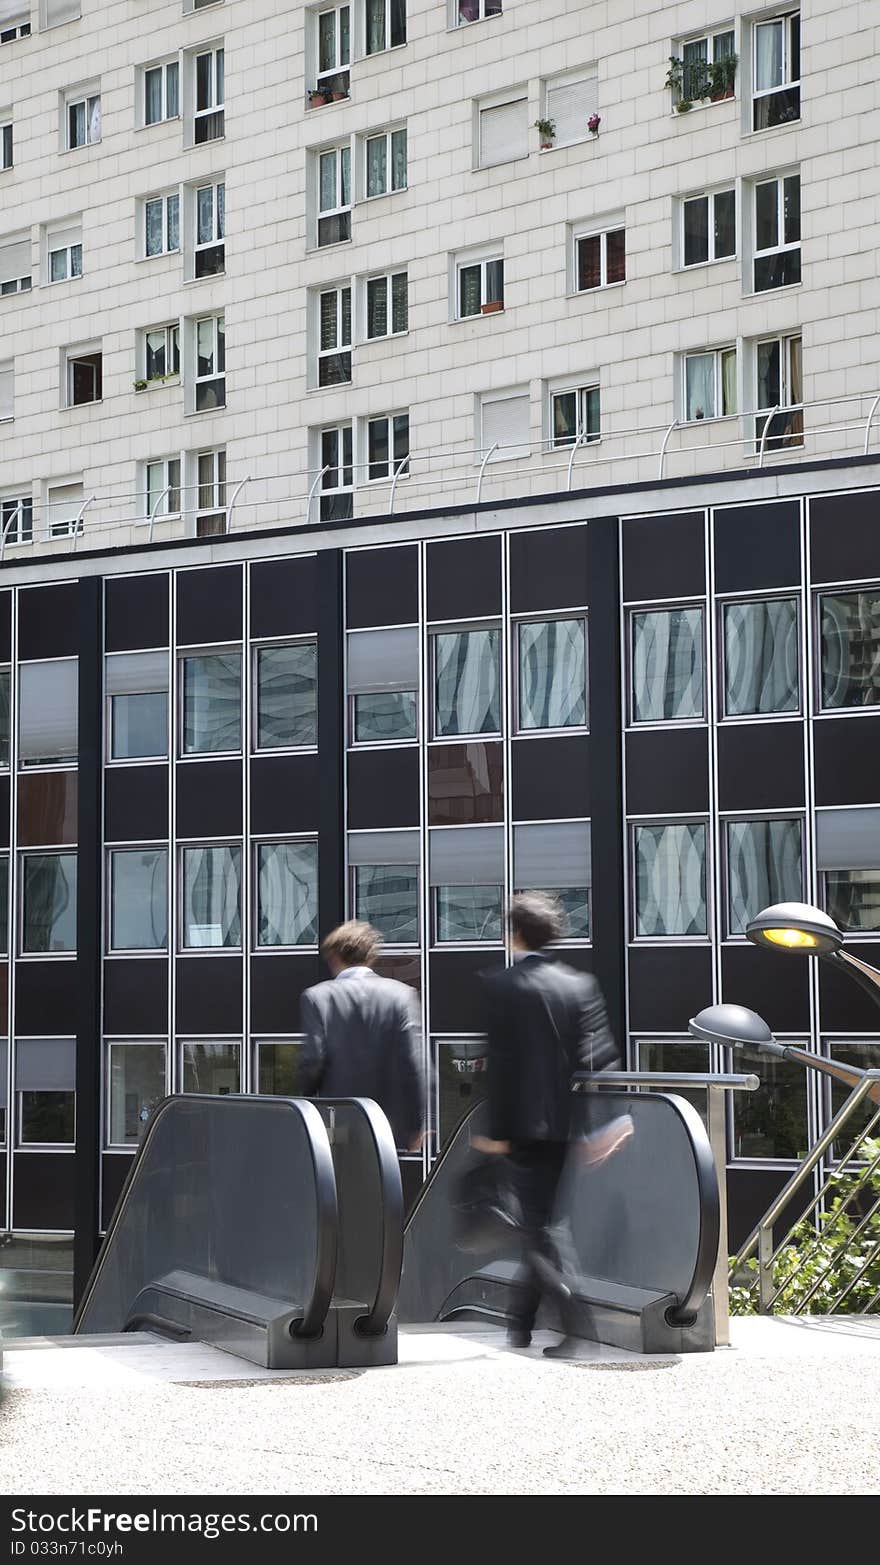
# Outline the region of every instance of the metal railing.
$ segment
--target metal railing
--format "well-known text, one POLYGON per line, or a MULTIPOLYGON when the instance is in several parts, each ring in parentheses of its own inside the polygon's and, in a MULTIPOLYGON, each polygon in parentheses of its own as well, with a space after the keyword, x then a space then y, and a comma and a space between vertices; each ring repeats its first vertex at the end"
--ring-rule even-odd
POLYGON ((719 1197, 719 1243, 712 1285, 716 1346, 729 1346, 729 1286, 728 1263, 726 1093, 733 1091, 756 1091, 761 1083, 756 1074, 728 1073, 626 1071, 603 1071, 577 1081, 576 1090, 593 1090, 605 1086, 619 1088, 626 1087, 684 1091, 698 1087, 707 1091, 707 1130, 717 1177, 719 1197))
MULTIPOLYGON (((880 1221, 875 1225, 876 1239, 870 1225, 880 1211, 880 1194, 863 1210, 857 1199, 871 1189, 871 1181, 880 1171, 880 1151, 860 1163, 859 1152, 873 1135, 880 1134, 880 1106, 872 1113, 866 1125, 854 1135, 844 1155, 823 1173, 820 1169, 826 1154, 855 1113, 880 1085, 880 1068, 866 1072, 754 1229, 731 1264, 730 1282, 755 1298, 759 1314, 770 1314, 781 1300, 783 1313, 794 1315, 806 1314, 820 1289, 858 1240, 867 1238, 865 1258, 830 1298, 823 1298, 823 1314, 838 1309, 880 1256, 880 1221), (819 1169, 814 1196, 776 1242, 773 1231, 786 1208, 819 1169), (808 1274, 799 1293, 795 1281, 823 1250, 831 1252, 814 1277, 808 1274), (758 1262, 750 1281, 742 1279, 743 1268, 756 1255, 758 1262), (835 1233, 835 1226, 851 1207, 850 1220, 835 1233), (782 1280, 775 1282, 775 1267, 782 1260, 782 1280), (840 1205, 831 1213, 826 1204, 840 1198, 840 1205), (840 1189, 845 1176, 848 1186, 840 1189)), ((880 1287, 852 1313, 866 1314, 880 1305, 880 1287)))

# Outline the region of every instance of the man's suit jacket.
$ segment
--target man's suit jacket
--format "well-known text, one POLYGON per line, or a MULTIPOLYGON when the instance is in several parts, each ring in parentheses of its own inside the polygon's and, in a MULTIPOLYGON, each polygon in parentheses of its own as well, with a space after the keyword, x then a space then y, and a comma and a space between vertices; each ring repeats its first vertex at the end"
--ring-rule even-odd
POLYGON ((299 1069, 299 1091, 306 1096, 337 1097, 366 1097, 377 1101, 389 1119, 398 1147, 409 1147, 423 1129, 424 1095, 419 1016, 415 994, 407 985, 381 977, 367 968, 358 968, 308 989, 301 998, 301 1022, 305 1037, 299 1069))
POLYGON ((571 1079, 575 1072, 606 1069, 619 1059, 599 984, 593 976, 575 971, 545 952, 529 954, 503 973, 493 974, 487 978, 488 1014, 488 1090, 491 1139, 516 1141, 567 1141, 571 1117, 571 1079))

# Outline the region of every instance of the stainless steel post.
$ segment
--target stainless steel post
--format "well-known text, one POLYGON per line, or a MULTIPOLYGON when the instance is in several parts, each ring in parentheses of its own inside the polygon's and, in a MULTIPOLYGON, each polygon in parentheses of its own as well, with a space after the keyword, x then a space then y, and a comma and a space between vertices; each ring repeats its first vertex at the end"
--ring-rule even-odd
POLYGON ((719 1243, 712 1288, 716 1346, 728 1346, 730 1341, 729 1324, 729 1271, 726 1167, 727 1161, 726 1115, 724 1090, 709 1085, 707 1093, 708 1133, 716 1169, 719 1197, 719 1243))
POLYGON ((758 1238, 758 1257, 759 1311, 762 1315, 771 1313, 773 1288, 773 1231, 771 1225, 760 1227, 758 1238))

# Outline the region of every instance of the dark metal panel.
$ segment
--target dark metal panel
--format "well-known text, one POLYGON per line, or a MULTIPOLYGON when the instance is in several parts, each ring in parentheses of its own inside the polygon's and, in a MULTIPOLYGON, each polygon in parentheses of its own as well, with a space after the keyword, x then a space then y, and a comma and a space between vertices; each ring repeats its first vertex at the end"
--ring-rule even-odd
POLYGON ((719 593, 797 586, 801 581, 800 502, 794 500, 772 504, 725 508, 714 512, 715 546, 715 586, 719 593))
POLYGON ((802 723, 775 723, 764 721, 752 724, 720 726, 718 732, 719 807, 722 811, 785 808, 804 805, 805 799, 804 758, 804 728, 802 723))
MULTIPOLYGON (((591 748, 596 738, 586 735, 574 735, 514 740, 511 746, 512 807, 514 820, 526 821, 581 818, 591 814, 591 785, 592 781, 591 748)), ((619 746, 616 760, 608 753, 610 746, 604 746, 605 763, 614 767, 619 775, 619 746)), ((595 690, 590 698, 592 706, 600 698, 595 690)), ((610 794, 601 795, 606 806, 610 806, 610 794)), ((608 688, 614 686, 616 701, 616 686, 609 675, 608 688)))
POLYGON ((666 514, 628 519, 623 522, 623 581, 625 601, 642 601, 699 596, 705 592, 705 512, 697 511, 670 515, 666 514))
MULTIPOLYGON (((848 1032, 858 1035, 864 1032, 877 1032, 880 1022, 876 1001, 854 981, 850 973, 824 962, 819 962, 820 1030, 824 1032, 848 1032)), ((869 964, 880 967, 880 942, 859 942, 852 945, 853 954, 869 964)))
POLYGON ((166 765, 107 767, 105 774, 105 837, 108 842, 144 842, 168 839, 168 770, 166 765))
POLYGON ((812 498, 809 507, 810 521, 811 577, 814 584, 880 578, 880 491, 873 491, 812 498))
MULTIPOLYGON (((728 1214, 728 1247, 731 1254, 736 1253, 753 1231, 757 1223, 780 1193, 793 1170, 769 1167, 763 1168, 728 1165, 727 1174, 728 1214)), ((812 1195, 812 1183, 808 1181, 786 1207, 775 1227, 776 1243, 780 1242, 784 1232, 803 1212, 812 1195)))
POLYGON ((124 1184, 132 1164, 134 1153, 106 1153, 102 1155, 101 1178, 101 1230, 105 1232, 111 1220, 124 1184))
POLYGON ((419 784, 419 756, 417 748, 401 748, 393 750, 351 752, 348 758, 348 824, 351 829, 379 829, 418 826, 420 819, 419 784))
POLYGON ((18 656, 20 660, 38 659, 76 655, 79 650, 78 594, 76 582, 21 589, 18 595, 18 656))
POLYGON ((375 963, 375 969, 380 975, 407 984, 421 994, 421 963, 418 955, 380 953, 375 963))
POLYGON ((505 964, 504 952, 488 949, 484 951, 431 952, 429 958, 430 991, 429 1026, 431 1034, 484 1032, 486 1025, 483 974, 502 970, 505 964))
POLYGON ((428 544, 426 554, 427 614, 430 621, 448 621, 501 614, 501 539, 497 534, 439 541, 428 544))
POLYGON ((9 661, 11 657, 11 617, 12 595, 11 591, 2 591, 0 595, 0 661, 9 661))
POLYGON ((705 814, 708 809, 708 728, 670 728, 660 730, 632 731, 626 737, 627 811, 633 815, 680 813, 705 814))
POLYGON ((101 1046, 102 864, 103 654, 103 579, 93 576, 79 581, 78 782, 77 836, 78 840, 76 1000, 76 1097, 74 1303, 78 1301, 87 1282, 98 1248, 99 1203, 101 1046))
POLYGON ((419 574, 417 545, 360 550, 348 554, 346 562, 346 620, 349 628, 362 628, 415 623, 419 621, 419 574))
POLYGON ((765 1019, 773 1032, 809 1032, 810 1022, 809 989, 809 964, 807 960, 761 950, 745 943, 723 947, 721 957, 721 997, 724 1002, 739 1004, 754 1010, 765 1019))
POLYGON ((154 958, 108 958, 104 965, 104 1035, 124 1035, 167 1036, 168 1020, 168 960, 165 956, 154 958))
POLYGON ((10 778, 8 774, 0 774, 0 848, 5 849, 9 847, 10 841, 10 778))
POLYGON ((318 631, 318 558, 313 555, 255 562, 250 566, 250 636, 255 639, 305 634, 318 631))
POLYGON ((176 767, 175 776, 177 798, 176 830, 179 838, 198 837, 239 836, 242 831, 243 808, 242 791, 242 768, 239 760, 183 762, 176 767))
POLYGON ((341 550, 326 550, 318 558, 318 743, 320 759, 320 783, 318 777, 318 757, 313 757, 314 823, 318 829, 318 909, 319 936, 322 940, 345 917, 344 719, 343 556, 341 550))
POLYGON ((161 648, 169 645, 169 607, 168 574, 163 571, 143 575, 121 578, 106 579, 105 634, 106 651, 122 651, 161 648))
POLYGON ((591 814, 593 968, 604 994, 612 1029, 622 1048, 625 1024, 625 912, 621 852, 623 834, 619 608, 620 588, 619 530, 616 518, 603 518, 588 524, 589 565, 592 595, 589 629, 590 664, 593 671, 590 693, 590 737, 524 742, 513 747, 513 818, 540 819, 538 813, 530 817, 525 807, 553 790, 573 806, 582 795, 586 807, 545 811, 545 819, 557 814, 591 814), (545 750, 548 745, 546 778, 535 789, 518 787, 517 769, 528 760, 528 749, 545 750))
MULTIPOLYGON (((17 1152, 14 1157, 13 1227, 18 1230, 72 1230, 75 1226, 75 1215, 80 1203, 74 1196, 79 1194, 75 1169, 76 1155, 58 1153, 17 1152)), ((80 1288, 76 1265, 81 1236, 77 1228, 74 1241, 74 1301, 79 1295, 80 1288)))
POLYGON ((513 613, 549 611, 586 605, 589 597, 589 548, 587 523, 564 528, 513 532, 510 537, 510 606, 513 613))
POLYGON ((428 801, 429 825, 491 823, 503 821, 503 744, 498 741, 491 743, 480 742, 429 746, 428 751, 428 801))
POLYGON ((689 1019, 712 1002, 712 963, 710 947, 670 945, 666 947, 631 946, 629 952, 630 1031, 634 1033, 667 1031, 677 1033, 686 1032, 689 1019))
POLYGON ((290 954, 267 954, 253 955, 250 960, 250 1002, 252 1035, 271 1034, 294 1034, 300 1032, 299 1000, 305 990, 328 976, 316 953, 290 954))
POLYGON ((399 1158, 399 1163, 403 1192, 404 1214, 405 1220, 408 1215, 418 1195, 423 1183, 421 1158, 399 1158))
POLYGON ((238 563, 230 566, 197 568, 178 572, 176 579, 177 609, 176 628, 178 646, 241 640, 242 635, 242 566, 238 563))
MULTIPOLYGON (((8 1036, 9 1028, 9 1009, 8 1005, 9 965, 8 960, 3 960, 0 964, 0 1031, 4 1036, 8 1036)), ((2 1157, 0 1157, 0 1164, 2 1164, 2 1157)))
POLYGON ((178 956, 175 964, 176 978, 176 1022, 178 1035, 239 1034, 241 1025, 243 968, 241 956, 211 956, 201 957, 178 956))
POLYGON ((311 832, 319 829, 319 815, 324 789, 333 793, 336 773, 331 769, 330 758, 322 746, 320 754, 320 772, 318 755, 311 754, 257 757, 250 762, 250 802, 251 832, 256 835, 270 835, 301 831, 311 832))
MULTIPOLYGON (((23 847, 50 845, 73 845, 77 842, 78 796, 78 776, 76 771, 23 774, 18 778, 18 846, 23 847)), ((82 742, 80 738, 80 752, 82 755, 82 742)))
POLYGON ((29 958, 17 961, 15 997, 15 1032, 20 1035, 45 1036, 69 1036, 73 1030, 77 1004, 77 975, 78 959, 34 960, 29 958))
POLYGON ((815 796, 817 805, 875 803, 880 802, 880 711, 877 715, 819 720, 814 723, 815 796))

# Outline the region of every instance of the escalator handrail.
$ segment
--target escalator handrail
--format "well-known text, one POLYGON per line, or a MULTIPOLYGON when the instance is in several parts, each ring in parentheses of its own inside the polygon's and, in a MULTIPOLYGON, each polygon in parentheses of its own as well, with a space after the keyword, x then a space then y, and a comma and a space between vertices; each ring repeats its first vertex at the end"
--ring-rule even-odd
POLYGON ((382 1222, 381 1254, 376 1292, 367 1316, 358 1322, 358 1331, 364 1335, 383 1335, 396 1305, 403 1263, 403 1195, 399 1161, 392 1131, 386 1115, 374 1100, 365 1098, 321 1099, 322 1104, 356 1106, 366 1119, 375 1147, 379 1175, 382 1222))
MULTIPOLYGON (((314 1174, 317 1211, 315 1273, 311 1294, 297 1328, 297 1336, 315 1336, 320 1333, 332 1299, 336 1269, 338 1210, 335 1176, 328 1137, 320 1114, 309 1100, 273 1096, 270 1101, 291 1109, 303 1122, 314 1174)), ((111 1249, 111 1243, 126 1211, 142 1163, 161 1119, 177 1105, 205 1102, 215 1105, 243 1101, 251 1105, 261 1101, 257 1094, 232 1094, 224 1095, 187 1093, 170 1095, 162 1099, 153 1110, 141 1143, 133 1159, 107 1231, 74 1316, 72 1331, 78 1333, 111 1249)))
POLYGON ((422 1184, 406 1220, 406 1228, 410 1227, 424 1201, 430 1193, 433 1184, 442 1170, 448 1155, 456 1144, 459 1137, 469 1125, 471 1120, 482 1110, 486 1108, 485 1098, 474 1103, 449 1136, 435 1160, 427 1177, 422 1184))

